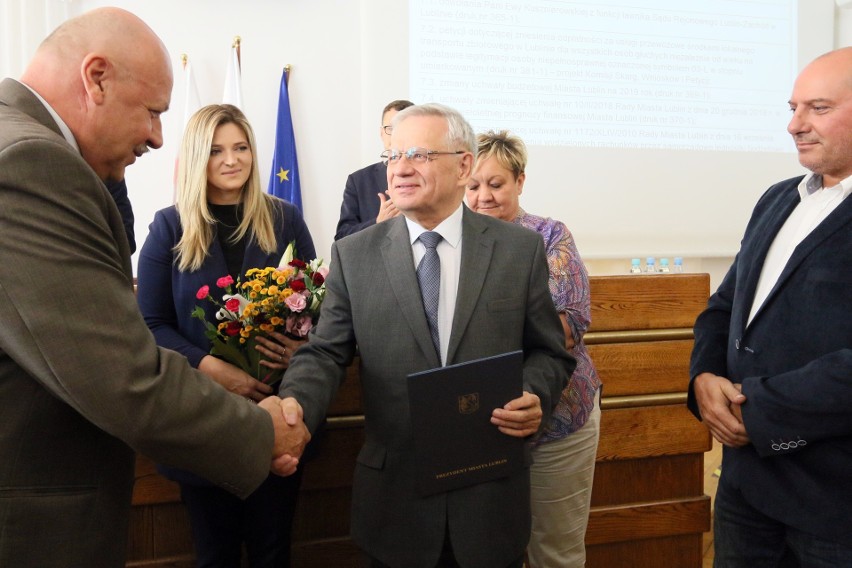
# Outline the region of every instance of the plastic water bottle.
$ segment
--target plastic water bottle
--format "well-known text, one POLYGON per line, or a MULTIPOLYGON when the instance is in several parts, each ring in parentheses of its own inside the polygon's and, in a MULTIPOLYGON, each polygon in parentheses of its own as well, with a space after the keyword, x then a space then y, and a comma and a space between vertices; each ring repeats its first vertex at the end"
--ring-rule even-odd
POLYGON ((632 274, 640 274, 643 272, 642 271, 639 258, 634 258, 632 259, 631 260, 631 265, 629 273, 632 274))
POLYGON ((674 260, 673 272, 676 273, 683 273, 683 258, 681 257, 675 257, 674 260))
POLYGON ((645 273, 651 274, 656 273, 655 261, 655 257, 647 257, 646 260, 645 273))
POLYGON ((668 273, 670 272, 669 263, 669 259, 667 258, 661 258, 659 267, 658 272, 663 273, 668 273))

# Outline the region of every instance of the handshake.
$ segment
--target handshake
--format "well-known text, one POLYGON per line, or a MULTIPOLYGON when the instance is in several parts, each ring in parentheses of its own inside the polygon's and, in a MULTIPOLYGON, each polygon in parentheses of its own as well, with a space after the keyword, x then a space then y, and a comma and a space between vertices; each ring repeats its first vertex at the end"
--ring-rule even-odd
POLYGON ((296 399, 291 397, 283 399, 276 396, 268 396, 257 405, 270 413, 273 423, 275 437, 272 456, 271 472, 281 476, 287 476, 293 474, 296 470, 301 456, 311 436, 303 420, 303 411, 296 399))

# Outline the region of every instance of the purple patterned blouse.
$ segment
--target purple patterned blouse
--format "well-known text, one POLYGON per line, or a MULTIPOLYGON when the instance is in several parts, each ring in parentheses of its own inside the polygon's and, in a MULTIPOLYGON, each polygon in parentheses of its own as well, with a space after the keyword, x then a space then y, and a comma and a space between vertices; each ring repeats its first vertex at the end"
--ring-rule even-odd
POLYGON ((549 422, 536 442, 541 443, 562 438, 579 429, 585 424, 594 406, 595 394, 602 384, 582 338, 591 322, 590 311, 590 292, 587 272, 576 246, 572 235, 563 222, 526 213, 520 208, 514 223, 540 233, 544 239, 549 270, 549 289, 557 311, 566 315, 575 343, 572 353, 577 360, 577 366, 555 409, 549 422))

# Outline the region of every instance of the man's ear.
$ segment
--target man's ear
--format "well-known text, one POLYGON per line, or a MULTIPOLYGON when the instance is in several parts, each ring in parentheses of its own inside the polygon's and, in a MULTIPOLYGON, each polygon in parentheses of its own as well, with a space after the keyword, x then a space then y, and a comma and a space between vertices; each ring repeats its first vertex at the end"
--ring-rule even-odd
POLYGON ((467 180, 472 173, 474 158, 473 154, 469 152, 466 152, 459 161, 459 178, 467 180))
POLYGON ((105 97, 105 82, 110 76, 113 69, 109 61, 103 56, 95 54, 88 54, 84 59, 81 66, 82 81, 88 97, 96 104, 102 104, 105 97))

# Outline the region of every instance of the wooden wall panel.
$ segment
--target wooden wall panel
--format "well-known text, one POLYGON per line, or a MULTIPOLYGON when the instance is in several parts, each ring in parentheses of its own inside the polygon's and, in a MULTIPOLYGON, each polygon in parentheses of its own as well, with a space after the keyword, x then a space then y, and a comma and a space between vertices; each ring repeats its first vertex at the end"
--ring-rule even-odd
POLYGON ((700 535, 680 535, 650 539, 638 539, 634 541, 629 541, 587 546, 587 567, 626 568, 698 568, 702 566, 702 548, 700 535))
POLYGON ((691 499, 638 503, 596 508, 592 510, 585 541, 591 545, 615 542, 621 542, 676 535, 700 534, 710 529, 710 498, 704 495, 691 499))
POLYGON ((709 274, 682 274, 678 275, 658 275, 608 276, 590 277, 592 311, 592 322, 589 332, 673 328, 686 328, 691 329, 697 315, 705 308, 709 294, 709 274))
POLYGON ((603 410, 601 418, 601 434, 597 456, 598 461, 622 460, 665 455, 702 454, 711 448, 710 436, 706 428, 694 418, 684 405, 663 405, 611 410, 603 410))
POLYGON ((688 383, 689 361, 693 340, 683 340, 594 344, 588 346, 588 351, 594 362, 603 383, 605 396, 620 396, 662 393, 683 392, 688 383))
POLYGON ((652 502, 679 499, 688 499, 703 494, 703 456, 696 454, 603 461, 596 462, 592 496, 592 508, 612 506, 625 503, 652 502))

